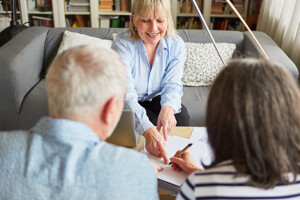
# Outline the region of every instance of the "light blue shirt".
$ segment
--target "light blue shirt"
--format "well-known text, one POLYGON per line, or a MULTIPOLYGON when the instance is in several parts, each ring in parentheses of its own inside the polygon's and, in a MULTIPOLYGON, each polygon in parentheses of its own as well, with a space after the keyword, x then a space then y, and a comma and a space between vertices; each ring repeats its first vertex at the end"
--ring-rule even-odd
POLYGON ((157 188, 157 181, 155 175, 154 168, 150 165, 146 156, 139 153, 133 150, 115 146, 99 140, 99 138, 89 127, 84 124, 70 120, 56 119, 45 117, 40 120, 35 127, 28 131, 0 132, 0 199, 32 200, 36 199, 40 200, 61 199, 115 199, 158 199, 157 188))
POLYGON ((165 37, 160 40, 151 69, 147 56, 147 52, 142 40, 136 41, 129 39, 130 33, 126 32, 118 34, 114 43, 113 43, 112 47, 119 55, 126 68, 127 76, 127 90, 125 98, 125 107, 131 109, 135 112, 135 130, 141 135, 148 129, 153 126, 146 114, 146 110, 137 101, 148 101, 158 95, 161 95, 161 106, 169 106, 173 108, 175 113, 179 113, 181 110, 181 98, 183 94, 182 89, 183 87, 181 81, 183 74, 183 68, 186 57, 186 49, 183 40, 177 35, 170 38, 165 37))

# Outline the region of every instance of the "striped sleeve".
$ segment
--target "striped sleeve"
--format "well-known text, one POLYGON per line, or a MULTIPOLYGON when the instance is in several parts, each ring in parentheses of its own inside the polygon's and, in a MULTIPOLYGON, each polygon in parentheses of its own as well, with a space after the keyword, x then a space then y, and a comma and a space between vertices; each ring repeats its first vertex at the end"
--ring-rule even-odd
POLYGON ((195 199, 195 195, 194 192, 195 187, 193 182, 194 178, 194 175, 193 174, 191 175, 186 179, 185 183, 181 186, 180 191, 178 194, 176 199, 179 200, 184 200, 195 199))
MULTIPOLYGON (((285 185, 281 183, 276 184, 275 188, 266 189, 249 186, 246 182, 249 180, 249 176, 237 176, 236 171, 232 164, 228 163, 223 163, 213 168, 202 171, 197 171, 190 175, 186 181, 182 186, 177 198, 178 199, 235 199, 251 200, 256 199, 300 199, 300 176, 298 176, 296 182, 291 184, 285 185)), ((285 175, 292 177, 290 173, 285 175)))

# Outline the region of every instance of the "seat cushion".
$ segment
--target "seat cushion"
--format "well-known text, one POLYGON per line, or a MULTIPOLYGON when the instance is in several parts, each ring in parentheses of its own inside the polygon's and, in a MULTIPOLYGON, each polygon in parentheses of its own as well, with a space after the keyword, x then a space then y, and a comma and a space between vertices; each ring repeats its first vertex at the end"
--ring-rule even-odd
POLYGON ((210 90, 210 87, 200 87, 202 86, 194 87, 184 86, 183 91, 184 94, 182 100, 182 104, 185 105, 189 113, 190 117, 190 126, 205 126, 206 107, 208 95, 210 90))

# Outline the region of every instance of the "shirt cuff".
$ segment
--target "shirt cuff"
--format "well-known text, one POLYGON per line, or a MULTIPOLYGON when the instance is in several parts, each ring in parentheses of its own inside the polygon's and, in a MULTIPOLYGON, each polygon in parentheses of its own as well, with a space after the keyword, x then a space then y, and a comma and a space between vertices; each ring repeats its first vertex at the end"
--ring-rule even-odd
POLYGON ((172 107, 174 110, 174 114, 180 113, 181 111, 181 106, 182 105, 178 106, 174 103, 168 102, 164 102, 166 103, 162 103, 161 106, 161 107, 166 106, 172 107))
POLYGON ((148 120, 150 119, 146 119, 142 120, 136 120, 135 125, 135 129, 138 134, 142 136, 146 130, 152 127, 154 127, 154 125, 148 120))

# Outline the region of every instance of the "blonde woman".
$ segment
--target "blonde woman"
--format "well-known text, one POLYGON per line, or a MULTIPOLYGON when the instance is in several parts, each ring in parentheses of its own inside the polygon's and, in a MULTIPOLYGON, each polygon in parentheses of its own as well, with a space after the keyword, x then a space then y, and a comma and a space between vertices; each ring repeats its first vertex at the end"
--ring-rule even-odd
POLYGON ((159 157, 163 157, 166 164, 168 160, 165 150, 165 141, 169 132, 177 125, 184 126, 189 126, 189 116, 187 110, 181 103, 181 98, 183 94, 182 89, 181 79, 183 75, 183 67, 186 57, 186 49, 183 41, 179 36, 174 33, 175 31, 171 15, 171 6, 169 0, 134 0, 132 8, 132 13, 130 21, 130 31, 118 34, 115 42, 112 47, 119 54, 127 72, 127 90, 125 98, 125 107, 128 107, 135 112, 136 120, 136 130, 140 135, 144 135, 146 139, 146 149, 151 153, 159 157), (159 133, 162 127, 164 139, 159 133))

